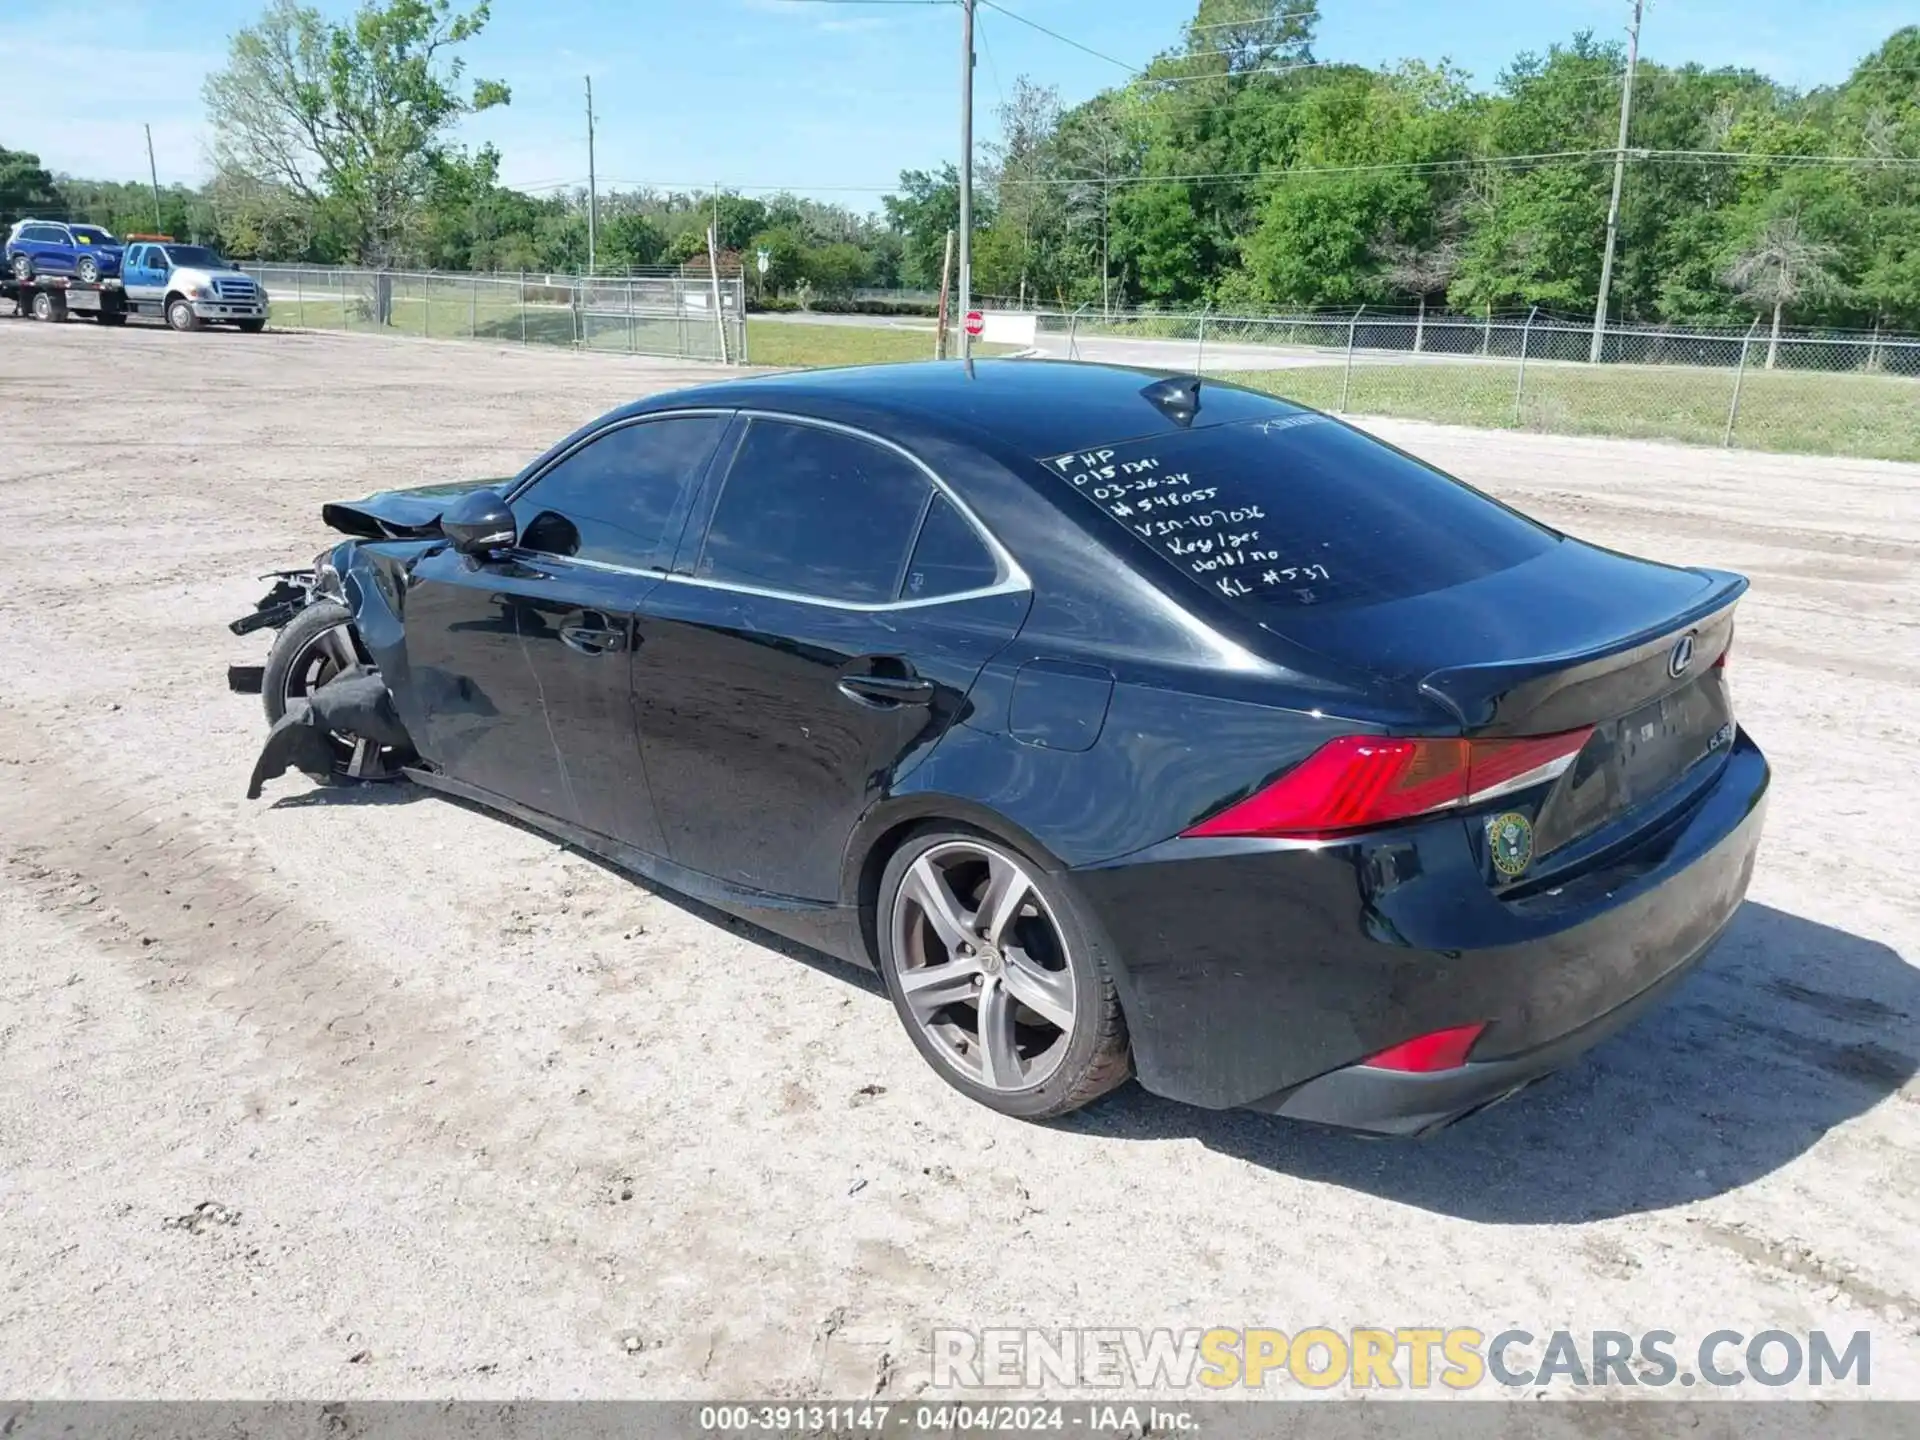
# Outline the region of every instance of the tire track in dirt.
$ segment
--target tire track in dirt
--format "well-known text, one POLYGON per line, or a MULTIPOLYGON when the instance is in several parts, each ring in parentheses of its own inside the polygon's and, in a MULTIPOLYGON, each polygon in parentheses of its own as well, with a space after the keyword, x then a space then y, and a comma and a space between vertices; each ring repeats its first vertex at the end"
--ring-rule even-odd
MULTIPOLYGON (((115 961, 144 973, 155 994, 180 993, 196 1004, 215 1004, 254 1030, 276 1071, 292 1064, 336 1101, 362 1103, 367 1092, 400 1094, 429 1074, 438 1082, 436 1109, 443 1115, 447 1098, 474 1090, 460 1080, 482 1072, 449 1012, 395 987, 382 968, 355 963, 356 944, 301 901, 249 878, 274 870, 244 842, 168 814, 178 803, 116 783, 103 771, 84 773, 61 759, 53 738, 15 712, 0 711, 0 878, 30 896, 36 908, 73 927, 115 961)), ((462 1123, 483 1117, 479 1106, 462 1123)))

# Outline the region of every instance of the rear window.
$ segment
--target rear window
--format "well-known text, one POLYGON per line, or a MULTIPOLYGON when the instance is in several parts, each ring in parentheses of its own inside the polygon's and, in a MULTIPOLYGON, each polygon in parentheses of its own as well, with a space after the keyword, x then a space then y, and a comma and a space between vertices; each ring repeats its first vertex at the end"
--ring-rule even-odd
POLYGON ((1049 458, 1043 463, 1097 510, 1207 589, 1239 605, 1261 608, 1377 603, 1451 587, 1526 561, 1556 542, 1557 535, 1442 473, 1321 414, 1303 412, 1273 420, 1218 426, 1049 458))

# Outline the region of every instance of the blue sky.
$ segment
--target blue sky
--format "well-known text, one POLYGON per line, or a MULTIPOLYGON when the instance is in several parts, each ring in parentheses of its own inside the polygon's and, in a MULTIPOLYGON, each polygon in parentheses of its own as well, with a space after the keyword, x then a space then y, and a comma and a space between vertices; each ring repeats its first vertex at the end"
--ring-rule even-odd
MULTIPOLYGON (((902 168, 933 165, 956 155, 959 14, 952 6, 799 3, 795 0, 494 0, 492 24, 467 50, 471 74, 507 80, 513 105, 471 120, 465 138, 499 147, 506 181, 529 189, 585 179, 582 76, 593 74, 602 184, 785 186, 870 209, 902 168)), ((161 181, 200 181, 208 171, 200 81, 223 60, 228 35, 260 14, 264 0, 171 0, 160 7, 112 0, 87 6, 84 31, 59 7, 36 7, 28 20, 0 15, 0 145, 37 152, 51 169, 98 178, 142 178, 146 166, 141 124, 152 123, 161 181)), ((1913 21, 1914 4, 1859 0, 1651 0, 1642 36, 1645 54, 1661 62, 1747 65, 1802 87, 1836 80, 1899 25, 1913 21)), ((1565 40, 1581 28, 1624 39, 1627 0, 1322 0, 1319 57, 1373 64, 1405 58, 1450 59, 1487 85, 1516 53, 1565 40)), ((983 9, 977 85, 982 140, 992 137, 992 108, 1021 73, 1057 86, 1070 104, 1125 76, 1125 71, 983 9)), ((1006 7, 1120 60, 1139 65, 1174 42, 1194 0, 1002 0, 1006 7)), ((348 11, 346 0, 320 0, 328 14, 348 11)))

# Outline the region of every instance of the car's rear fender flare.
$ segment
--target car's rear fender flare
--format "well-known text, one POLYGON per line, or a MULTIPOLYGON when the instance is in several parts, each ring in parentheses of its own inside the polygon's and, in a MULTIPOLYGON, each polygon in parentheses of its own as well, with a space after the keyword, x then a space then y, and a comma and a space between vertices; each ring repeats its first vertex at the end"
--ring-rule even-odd
MULTIPOLYGON (((878 903, 881 881, 890 859, 915 835, 931 829, 969 830, 1013 847, 1040 866, 1052 881, 1080 896, 1068 868, 1040 839, 989 806, 955 795, 929 792, 896 797, 874 807, 856 828, 848 847, 843 882, 842 913, 849 913, 867 964, 879 969, 878 903)), ((1132 979, 1110 936, 1105 934, 1096 911, 1081 905, 1081 923, 1094 928, 1118 995, 1123 1016, 1133 1013, 1135 1002, 1132 979)))
POLYGON ((878 955, 875 922, 881 877, 890 858, 913 833, 945 825, 969 828, 1016 847, 1051 875, 1062 875, 1068 868, 1036 836, 989 806, 958 795, 926 792, 889 797, 871 808, 851 833, 843 858, 841 906, 858 911, 863 939, 876 964, 878 955))

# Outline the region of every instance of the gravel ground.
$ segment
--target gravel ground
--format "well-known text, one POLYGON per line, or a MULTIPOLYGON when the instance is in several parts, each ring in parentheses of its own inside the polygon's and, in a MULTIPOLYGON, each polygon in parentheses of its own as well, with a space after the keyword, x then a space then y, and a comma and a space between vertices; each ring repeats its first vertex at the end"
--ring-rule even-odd
POLYGON ((185 336, 0 322, 0 1303, 0 1393, 47 1397, 911 1395, 926 1382, 933 1325, 1412 1325, 1643 1330, 1871 1330, 1874 1394, 1920 1397, 1920 1134, 1913 1017, 1920 1009, 1920 909, 1896 838, 1920 808, 1920 468, 1382 424, 1379 432, 1589 540, 1754 576, 1732 662, 1741 715, 1778 767, 1768 837, 1749 903, 1721 948, 1668 1006, 1563 1075, 1426 1143, 1384 1143, 1163 1103, 1131 1087, 1063 1125, 1024 1126, 967 1104, 921 1063, 871 980, 620 876, 517 827, 404 787, 314 791, 290 778, 255 805, 240 798, 263 729, 255 699, 226 693, 222 668, 266 653, 223 628, 265 588, 252 577, 319 550, 318 502, 389 484, 504 473, 604 407, 701 373, 633 359, 299 334, 185 336))

